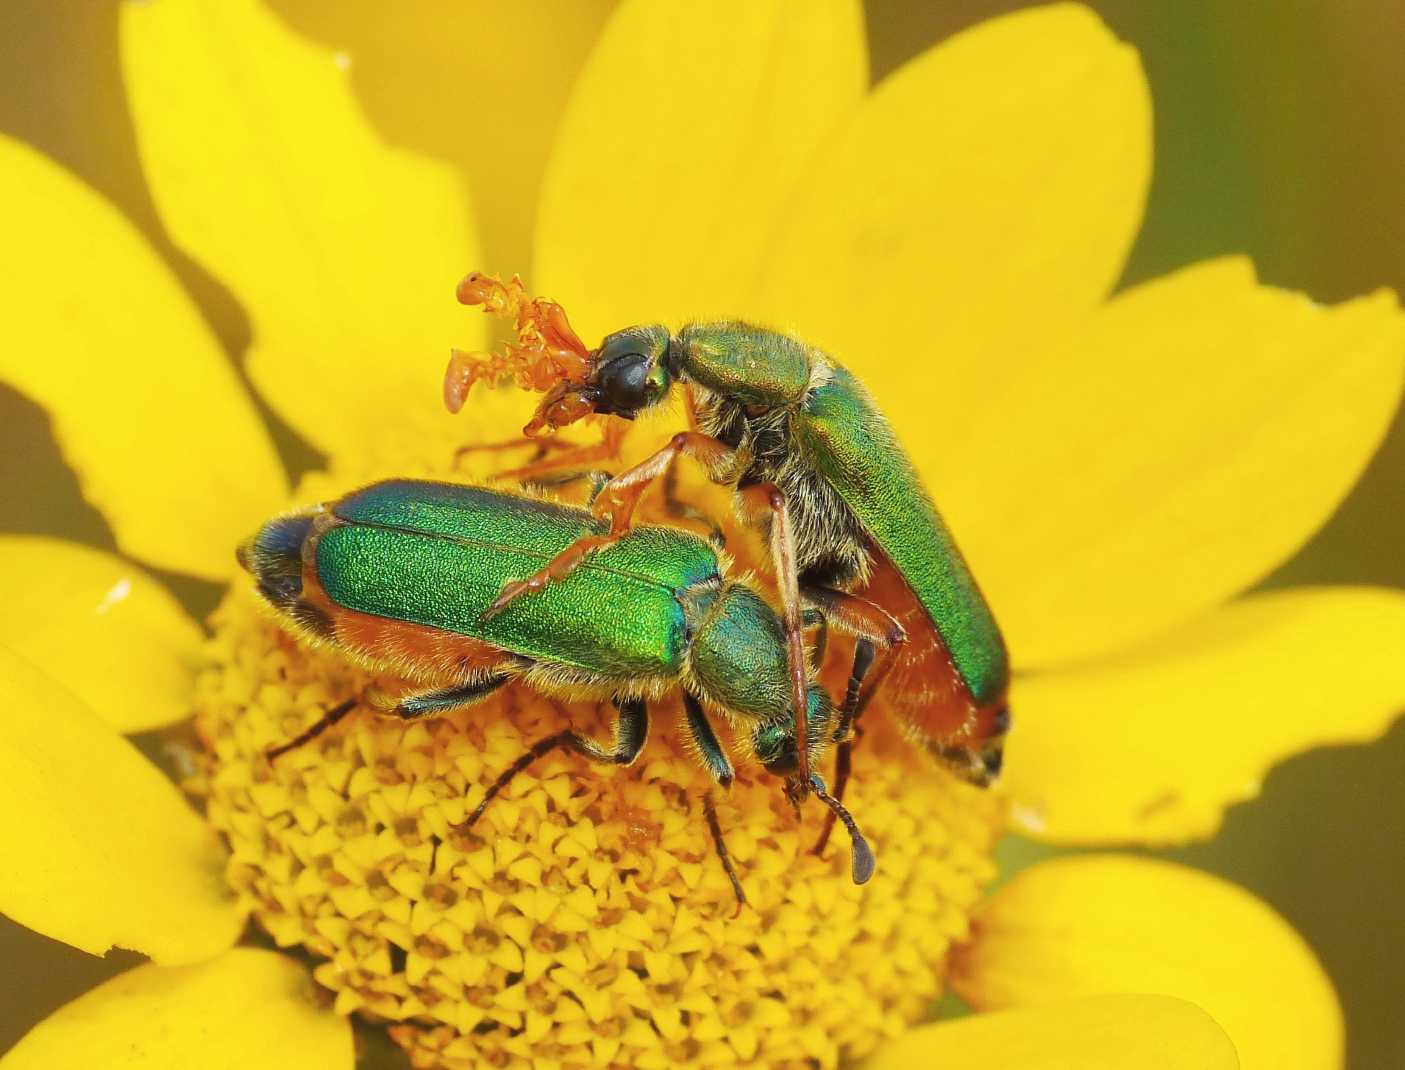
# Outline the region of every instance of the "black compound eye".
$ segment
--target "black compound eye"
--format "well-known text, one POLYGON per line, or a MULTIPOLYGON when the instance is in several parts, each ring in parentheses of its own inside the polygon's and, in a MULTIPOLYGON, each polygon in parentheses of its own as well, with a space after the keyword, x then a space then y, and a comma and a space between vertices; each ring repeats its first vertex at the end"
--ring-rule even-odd
POLYGON ((596 411, 631 418, 640 410, 659 402, 668 392, 671 378, 667 363, 669 332, 663 326, 630 327, 606 337, 595 357, 595 371, 590 384, 596 411))
POLYGON ((645 406, 651 399, 650 357, 640 353, 630 353, 614 359, 600 370, 597 380, 597 385, 602 399, 611 410, 633 411, 645 406))

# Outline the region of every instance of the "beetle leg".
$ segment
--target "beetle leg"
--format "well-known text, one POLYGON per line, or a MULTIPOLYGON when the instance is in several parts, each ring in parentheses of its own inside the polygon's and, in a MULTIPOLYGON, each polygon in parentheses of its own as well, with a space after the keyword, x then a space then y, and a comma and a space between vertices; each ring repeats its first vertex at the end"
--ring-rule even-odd
POLYGON ((589 469, 546 474, 522 483, 523 489, 533 492, 545 492, 579 482, 585 482, 588 487, 586 505, 592 505, 599 494, 612 477, 611 473, 600 469, 589 469))
MULTIPOLYGON (((833 797, 841 803, 850 774, 856 722, 894 664, 897 651, 906 640, 906 634, 900 624, 882 608, 861 597, 823 586, 807 585, 803 592, 806 600, 825 614, 827 620, 841 631, 858 636, 852 669, 834 738, 838 742, 833 797)), ((837 814, 831 809, 813 851, 816 855, 822 853, 833 830, 837 814)))
POLYGON ((614 733, 614 747, 608 750, 573 730, 564 730, 539 740, 518 757, 489 787, 484 797, 464 821, 451 827, 459 831, 470 829, 482 815, 488 805, 519 774, 540 758, 556 749, 569 748, 590 759, 626 766, 632 763, 642 750, 648 734, 647 704, 642 700, 615 698, 615 705, 618 712, 614 733))
POLYGON ((469 454, 479 452, 500 452, 530 448, 534 450, 533 463, 541 460, 552 450, 578 449, 577 443, 546 437, 532 437, 522 436, 514 439, 485 443, 475 443, 462 445, 456 448, 452 456, 453 467, 457 468, 461 460, 469 454))
POLYGON ((611 528, 604 535, 585 536, 563 550, 543 568, 527 579, 508 583, 482 616, 482 622, 491 619, 522 595, 542 589, 565 578, 591 554, 624 537, 631 530, 633 515, 639 500, 650 485, 662 476, 678 455, 685 454, 699 460, 713 480, 723 482, 730 472, 734 451, 716 439, 696 432, 679 432, 662 449, 606 483, 591 508, 597 518, 609 518, 611 528))
POLYGON ((821 612, 829 623, 842 633, 858 636, 860 642, 855 649, 855 660, 835 737, 835 742, 841 742, 854 722, 869 703, 896 662, 896 655, 908 637, 902 625, 882 607, 857 595, 814 584, 806 584, 801 591, 805 601, 821 612))
POLYGON ((798 766, 798 784, 809 787, 811 779, 808 732, 808 691, 807 668, 803 637, 802 607, 799 589, 797 558, 786 496, 774 484, 756 484, 741 491, 747 501, 759 500, 772 514, 771 532, 773 561, 783 614, 783 625, 786 637, 793 706, 795 713, 795 742, 798 766))
POLYGON ((286 742, 266 749, 265 756, 271 763, 282 755, 311 741, 336 724, 356 707, 356 699, 349 699, 331 708, 317 721, 305 730, 286 742))
POLYGON ((511 679, 511 675, 503 673, 492 673, 472 683, 420 693, 400 698, 389 711, 407 721, 435 715, 472 704, 495 692, 511 679))
POLYGON ((699 700, 685 689, 682 696, 689 732, 697 748, 698 754, 707 771, 722 788, 729 788, 734 778, 734 768, 715 732, 699 700))
POLYGON ((738 916, 747 899, 725 843, 715 807, 713 796, 710 792, 703 799, 704 814, 711 834, 716 852, 732 886, 737 902, 736 910, 733 917, 738 916))
POLYGON ((552 583, 562 581, 591 554, 619 540, 625 533, 610 532, 603 535, 584 537, 573 543, 555 557, 539 571, 523 580, 514 580, 505 584, 497 597, 480 615, 479 624, 485 623, 499 614, 518 598, 531 591, 540 591, 552 583))
POLYGON ((616 697, 613 701, 618 713, 615 721, 613 745, 608 749, 593 741, 578 734, 572 744, 576 750, 593 760, 625 766, 631 765, 638 757, 646 743, 649 725, 646 702, 641 699, 624 699, 616 697))
MULTIPOLYGON (((623 442, 629 428, 628 422, 617 418, 609 418, 603 425, 599 442, 586 445, 567 443, 555 444, 564 448, 552 456, 541 457, 525 465, 497 473, 491 478, 495 481, 528 482, 544 474, 565 470, 587 468, 600 462, 617 459, 623 442)), ((550 439, 541 439, 542 443, 555 441, 550 439)))

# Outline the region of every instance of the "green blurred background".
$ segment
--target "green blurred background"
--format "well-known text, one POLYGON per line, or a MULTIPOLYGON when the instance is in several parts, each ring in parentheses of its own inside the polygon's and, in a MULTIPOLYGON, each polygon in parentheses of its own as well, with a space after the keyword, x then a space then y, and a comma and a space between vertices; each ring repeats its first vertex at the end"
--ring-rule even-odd
MULTIPOLYGON (((1274 4, 1205 0, 1093 0, 1091 6, 1140 51, 1152 85, 1156 112, 1156 164, 1148 214, 1124 281, 1134 282, 1213 254, 1248 252, 1264 280, 1331 301, 1385 286, 1405 293, 1405 4, 1392 0, 1281 0, 1274 4)), ((1325 749, 1286 762, 1268 776, 1261 799, 1235 808, 1213 842, 1161 853, 1227 876, 1267 899, 1312 942, 1338 987, 1347 1017, 1350 1066, 1357 1068, 1405 1067, 1405 1030, 1398 1022, 1405 981, 1405 725, 1374 746, 1325 749)), ((444 127, 442 107, 480 75, 497 78, 494 43, 519 30, 513 5, 499 4, 479 21, 452 0, 422 0, 396 5, 277 0, 273 5, 307 35, 353 52, 358 93, 388 139, 459 162, 473 185, 493 269, 519 268, 529 223, 493 211, 546 156, 551 130, 514 130, 512 116, 464 112, 463 125, 444 127), (442 63, 407 62, 406 14, 423 26, 426 12, 443 20, 435 45, 442 63), (433 124, 404 111, 406 99, 424 101, 433 124)), ((5 0, 0 7, 0 130, 33 143, 93 185, 146 231, 204 308, 234 357, 247 345, 248 325, 229 293, 165 240, 141 175, 125 103, 117 49, 117 0, 5 0)), ((1405 583, 1404 420, 1400 420, 1356 491, 1322 532, 1266 583, 1405 583)), ((42 411, 0 386, 0 530, 63 535, 111 547, 110 535, 59 458, 42 411)), ((0 1052, 59 1004, 137 958, 124 953, 95 960, 0 920, 0 1052)), ((1000 0, 868 0, 874 79, 947 35, 995 13, 1028 5, 1000 0)), ((564 98, 589 36, 563 32, 539 38, 541 64, 527 75, 549 81, 548 92, 564 98)), ((560 0, 547 6, 550 18, 593 29, 610 6, 602 0, 560 0)), ((1001 850, 1009 870, 1028 864, 1048 852, 1012 837, 1001 850)), ((279 445, 295 470, 315 463, 315 456, 283 428, 279 445)), ((212 605, 213 590, 189 583, 179 588, 197 612, 212 605)), ((369 1060, 384 1066, 396 1061, 382 1050, 369 1060)))

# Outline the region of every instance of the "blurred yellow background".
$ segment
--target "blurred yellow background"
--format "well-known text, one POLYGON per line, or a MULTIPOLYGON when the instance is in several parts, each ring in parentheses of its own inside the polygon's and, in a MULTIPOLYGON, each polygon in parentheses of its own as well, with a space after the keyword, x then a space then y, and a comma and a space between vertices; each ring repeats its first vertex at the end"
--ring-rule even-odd
MULTIPOLYGON (((1331 301, 1386 285, 1405 293, 1405 85, 1398 58, 1405 53, 1405 3, 1284 0, 1272 5, 1186 0, 1095 0, 1089 5, 1140 51, 1151 82, 1156 110, 1156 166, 1147 219, 1123 282, 1134 282, 1217 253, 1248 252, 1266 281, 1331 301)), ((1313 943, 1338 987, 1346 1014, 1351 1067, 1405 1067, 1405 1035, 1396 1005, 1405 989, 1405 850, 1405 727, 1399 726, 1380 745, 1319 751, 1288 762, 1269 775, 1261 799, 1235 808, 1215 841, 1165 853, 1230 877, 1269 901, 1313 943)), ((393 5, 277 0, 273 5, 303 32, 357 56, 355 83, 368 110, 391 141, 453 159, 473 184, 492 270, 521 268, 529 223, 492 210, 508 194, 506 177, 541 167, 550 131, 516 129, 509 100, 485 101, 476 88, 521 74, 494 69, 494 36, 514 33, 512 4, 492 7, 493 19, 475 20, 449 0, 393 5), (444 11, 439 64, 403 63, 405 40, 390 9, 444 11), (463 99, 461 127, 417 125, 405 100, 463 99)), ((235 357, 248 342, 247 323, 227 292, 165 240, 142 178, 124 98, 117 51, 117 1, 6 0, 0 18, 0 130, 35 144, 111 199, 146 233, 185 281, 235 357)), ((1266 583, 1405 583, 1405 420, 1400 420, 1356 491, 1322 533, 1266 583)), ((41 410, 0 386, 0 530, 64 535, 112 546, 100 517, 85 505, 53 445, 41 410)), ((93 959, 0 921, 0 1052, 45 1013, 136 957, 93 959)), ((940 3, 868 0, 874 79, 947 35, 987 16, 1027 5, 1000 0, 946 0, 940 3)), ((524 73, 563 99, 583 55, 574 32, 540 40, 541 65, 524 73)), ((593 28, 610 8, 599 0, 556 0, 552 17, 593 28)), ((1048 850, 1011 839, 1001 851, 1007 867, 1025 865, 1048 850)), ((294 469, 316 463, 312 452, 284 429, 279 444, 294 469)), ((213 590, 189 583, 179 587, 198 612, 213 605, 213 590)), ((75 286, 83 284, 84 264, 74 263, 75 286)), ((383 1051, 367 1062, 392 1066, 383 1051)))

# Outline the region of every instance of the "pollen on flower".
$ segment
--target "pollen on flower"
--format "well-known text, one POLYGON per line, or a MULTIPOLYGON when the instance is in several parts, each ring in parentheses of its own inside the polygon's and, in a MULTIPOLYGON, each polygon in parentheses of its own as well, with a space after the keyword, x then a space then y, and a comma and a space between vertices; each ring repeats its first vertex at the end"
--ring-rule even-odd
POLYGON ((822 858, 810 854, 825 812, 811 802, 800 824, 775 778, 744 762, 716 811, 749 902, 740 912, 702 816, 710 782, 682 741, 678 698, 654 704, 652 737, 636 765, 621 770, 558 751, 536 762, 491 803, 471 832, 455 830, 497 776, 532 744, 569 724, 606 738, 608 704, 562 703, 515 684, 473 708, 412 724, 374 712, 364 700, 370 689, 404 690, 396 681, 370 678, 331 652, 310 650, 285 634, 238 584, 215 615, 210 667, 198 682, 196 726, 207 747, 208 818, 230 841, 229 881, 260 924, 281 947, 301 947, 317 958, 316 980, 336 993, 335 1009, 385 1023, 418 1068, 522 1067, 832 1066, 870 1051, 926 1014, 942 989, 947 951, 968 932, 968 914, 994 870, 989 857, 1000 805, 987 793, 959 784, 916 754, 871 711, 846 800, 878 853, 878 874, 862 888, 850 881, 848 843, 838 832, 822 858), (319 738, 271 763, 263 755, 348 697, 360 700, 354 712, 319 738))

